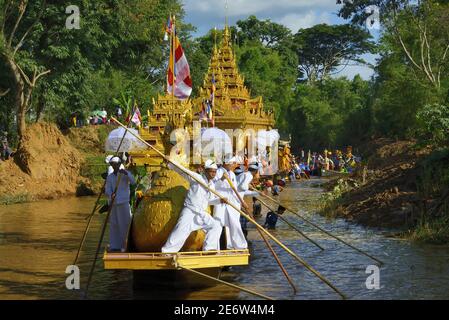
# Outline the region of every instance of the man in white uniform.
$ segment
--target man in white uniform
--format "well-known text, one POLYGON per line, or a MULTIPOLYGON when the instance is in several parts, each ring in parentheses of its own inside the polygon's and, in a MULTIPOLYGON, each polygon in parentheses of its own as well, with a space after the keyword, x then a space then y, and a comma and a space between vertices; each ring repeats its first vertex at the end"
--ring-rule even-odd
POLYGON ((121 161, 119 157, 114 157, 110 160, 110 164, 114 170, 112 174, 108 175, 105 188, 105 193, 108 198, 108 202, 111 207, 112 198, 116 197, 112 206, 110 220, 110 251, 117 251, 126 252, 126 239, 130 222, 131 222, 131 213, 129 201, 130 201, 130 185, 136 183, 134 177, 129 171, 120 168, 121 166, 121 161), (116 187, 118 180, 119 182, 116 191, 116 187))
POLYGON ((259 177, 259 166, 257 163, 253 163, 248 166, 248 171, 245 172, 244 173, 242 169, 242 173, 237 176, 237 189, 239 193, 243 200, 244 195, 245 196, 256 196, 259 194, 258 193, 254 191, 250 191, 250 185, 253 180, 254 179, 259 177))
MULTIPOLYGON (((256 196, 259 194, 254 191, 250 191, 250 185, 254 178, 258 178, 259 174, 259 167, 257 163, 249 164, 248 171, 245 172, 242 168, 237 168, 234 172, 236 175, 237 183, 238 185, 236 186, 239 193, 241 199, 244 200, 244 196, 256 196)), ((240 216, 240 222, 243 233, 247 238, 248 230, 248 220, 244 216, 240 216)), ((253 213, 247 213, 254 219, 253 213)))
POLYGON ((219 242, 221 230, 221 226, 206 210, 209 205, 217 204, 222 201, 211 192, 202 186, 192 178, 192 176, 207 185, 210 189, 214 189, 214 178, 217 172, 217 165, 211 160, 206 160, 204 173, 199 173, 184 169, 190 173, 188 175, 180 169, 169 163, 169 168, 175 171, 185 178, 190 183, 190 187, 185 198, 184 205, 177 223, 161 250, 163 253, 172 253, 177 252, 181 249, 191 232, 202 229, 206 231, 206 237, 203 246, 203 251, 219 250, 219 242))
MULTIPOLYGON (((248 245, 240 225, 240 213, 227 204, 219 204, 214 207, 214 218, 220 221, 221 225, 227 228, 226 236, 227 238, 227 249, 246 249, 248 245)), ((236 161, 235 157, 230 159, 221 167, 217 173, 217 177, 215 187, 217 191, 236 207, 240 209, 241 205, 240 201, 234 192, 225 177, 229 178, 235 188, 238 186, 236 177, 233 171, 236 165, 236 161)))
MULTIPOLYGON (((111 155, 108 155, 105 159, 106 164, 110 164, 110 163, 111 159, 115 156, 111 155)), ((109 165, 108 169, 107 174, 108 175, 112 174, 114 171, 113 167, 110 165, 109 165)), ((124 165, 122 164, 124 163, 121 164, 119 169, 122 170, 120 169, 125 169, 124 165)))

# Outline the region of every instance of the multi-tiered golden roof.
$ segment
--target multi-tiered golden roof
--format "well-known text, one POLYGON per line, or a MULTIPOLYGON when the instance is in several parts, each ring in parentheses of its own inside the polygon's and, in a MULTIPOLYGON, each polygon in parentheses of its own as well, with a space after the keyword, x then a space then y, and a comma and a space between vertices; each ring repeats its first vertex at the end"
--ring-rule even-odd
MULTIPOLYGON (((148 113, 148 127, 140 130, 140 134, 144 139, 157 147, 160 151, 164 150, 161 137, 166 125, 171 120, 184 125, 191 130, 192 120, 199 120, 203 102, 211 98, 212 79, 215 78, 215 95, 213 111, 215 126, 221 129, 252 129, 256 130, 263 129, 268 130, 273 128, 275 122, 273 111, 264 108, 262 97, 251 98, 250 92, 244 83, 244 77, 239 73, 231 41, 231 30, 226 23, 223 33, 223 39, 219 49, 215 44, 207 72, 197 98, 182 101, 174 98, 169 94, 162 96, 158 95, 157 100, 153 100, 153 111, 148 113)), ((133 154, 134 162, 138 165, 148 165, 156 168, 162 160, 155 154, 146 152, 133 154)))
POLYGON ((244 85, 244 77, 240 75, 236 63, 235 55, 232 48, 230 28, 226 25, 223 34, 223 40, 219 49, 215 45, 214 47, 208 70, 203 82, 203 84, 199 91, 199 97, 194 100, 194 120, 198 120, 202 102, 210 98, 212 85, 212 79, 215 78, 215 101, 213 111, 215 122, 215 126, 222 129, 244 129, 251 128, 256 130, 261 129, 271 129, 274 125, 274 115, 272 111, 265 110, 263 104, 262 97, 251 98, 249 89, 244 85))

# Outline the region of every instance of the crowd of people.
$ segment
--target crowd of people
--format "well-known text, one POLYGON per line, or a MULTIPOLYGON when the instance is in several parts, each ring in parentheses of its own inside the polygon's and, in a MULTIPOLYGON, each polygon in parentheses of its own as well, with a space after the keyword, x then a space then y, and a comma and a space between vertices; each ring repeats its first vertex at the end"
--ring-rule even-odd
POLYGON ((315 152, 311 153, 310 150, 306 155, 304 150, 300 150, 298 157, 293 155, 290 158, 290 164, 288 172, 288 176, 290 180, 294 180, 304 178, 308 179, 311 176, 321 176, 323 172, 327 171, 334 172, 344 172, 349 173, 353 172, 357 165, 361 162, 361 158, 353 154, 352 146, 348 146, 345 152, 337 149, 334 152, 327 150, 321 153, 315 152))
MULTIPOLYGON (((100 110, 92 111, 87 116, 83 113, 78 111, 72 113, 70 117, 70 126, 75 127, 81 127, 87 125, 95 125, 110 124, 110 120, 108 117, 108 113, 104 107, 100 110)), ((115 115, 117 119, 121 120, 123 116, 123 112, 121 107, 117 107, 115 111, 115 115)))

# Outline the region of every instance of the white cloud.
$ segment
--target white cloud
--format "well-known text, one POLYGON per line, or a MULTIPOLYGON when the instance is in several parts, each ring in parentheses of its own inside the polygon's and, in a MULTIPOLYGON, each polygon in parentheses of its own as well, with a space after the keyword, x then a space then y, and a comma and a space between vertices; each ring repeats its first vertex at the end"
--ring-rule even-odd
POLYGON ((290 13, 275 21, 286 26, 291 29, 293 33, 296 33, 299 29, 312 27, 314 25, 323 23, 330 24, 332 19, 328 13, 323 12, 319 14, 314 11, 310 11, 306 13, 290 13))
MULTIPOLYGON (((335 0, 275 0, 277 1, 269 0, 228 0, 228 14, 230 17, 237 16, 255 14, 268 11, 277 11, 281 10, 287 12, 290 10, 304 9, 311 8, 325 10, 335 11, 339 8, 335 0)), ((214 13, 221 12, 224 16, 225 10, 225 0, 184 0, 185 7, 189 10, 201 11, 201 13, 216 12, 214 13)))
POLYGON ((197 35, 202 35, 215 26, 221 28, 223 27, 226 14, 229 19, 229 24, 233 25, 239 20, 243 20, 251 15, 255 15, 259 20, 269 19, 275 22, 281 23, 287 26, 294 32, 301 28, 309 27, 318 23, 326 23, 330 24, 339 22, 336 13, 339 8, 335 0, 228 0, 228 11, 225 10, 225 4, 226 0, 183 0, 184 6, 186 13, 186 21, 191 23, 198 28, 197 35))

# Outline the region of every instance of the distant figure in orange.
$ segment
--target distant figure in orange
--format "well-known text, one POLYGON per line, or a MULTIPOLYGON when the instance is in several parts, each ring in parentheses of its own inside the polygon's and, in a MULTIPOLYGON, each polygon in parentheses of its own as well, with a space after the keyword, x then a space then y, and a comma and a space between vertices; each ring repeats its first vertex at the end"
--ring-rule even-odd
POLYGON ((288 145, 287 145, 282 149, 284 150, 279 149, 279 156, 280 168, 279 168, 281 173, 287 173, 291 171, 291 153, 290 149, 288 145))

